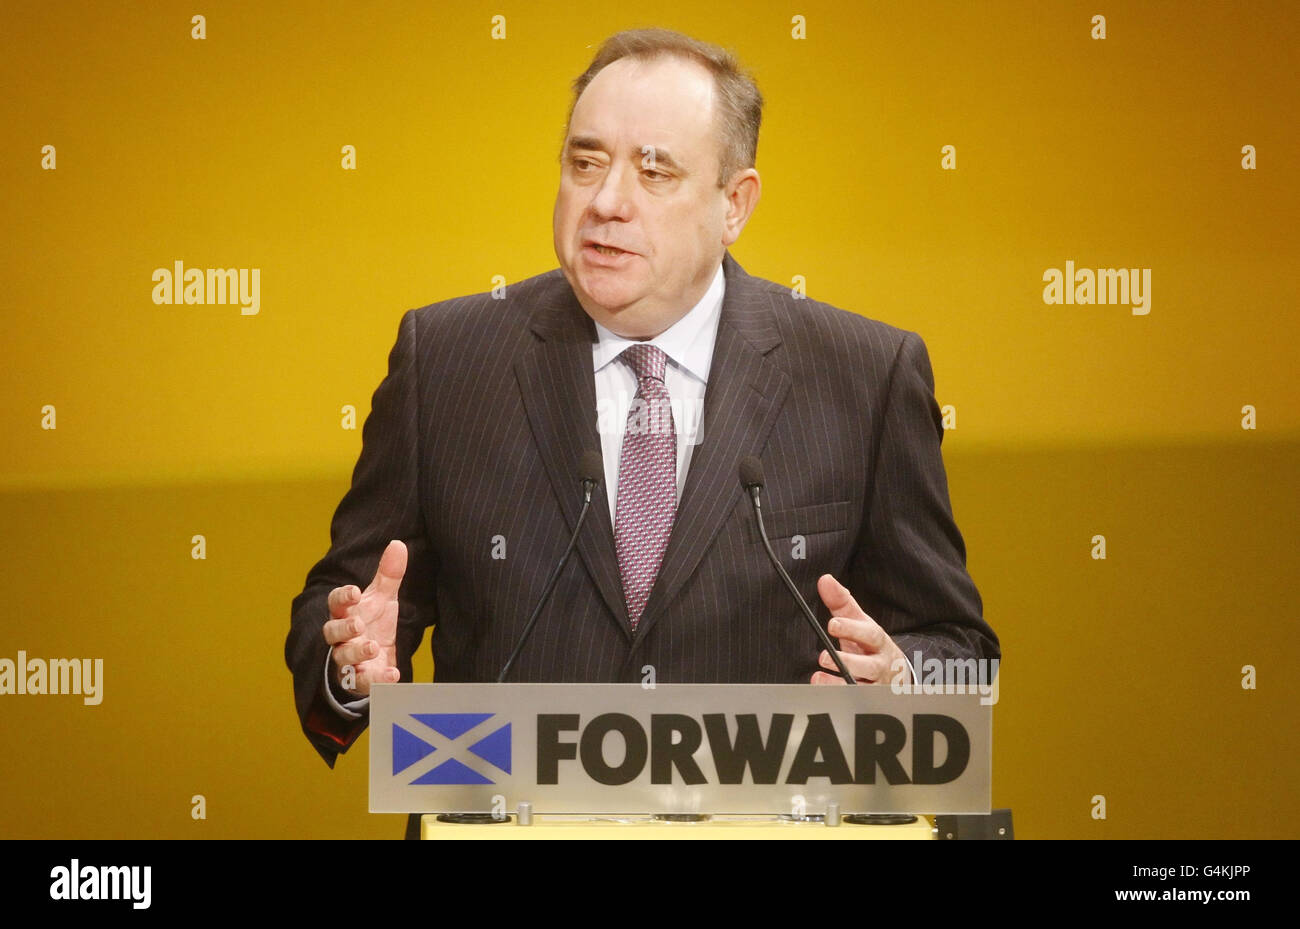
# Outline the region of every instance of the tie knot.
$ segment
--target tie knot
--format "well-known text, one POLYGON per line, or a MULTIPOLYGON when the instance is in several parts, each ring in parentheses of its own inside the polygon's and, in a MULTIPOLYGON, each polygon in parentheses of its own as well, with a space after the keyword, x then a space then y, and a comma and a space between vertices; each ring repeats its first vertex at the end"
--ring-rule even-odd
POLYGON ((667 357, 663 350, 646 342, 628 347, 620 355, 633 369, 639 381, 648 377, 664 382, 667 357))

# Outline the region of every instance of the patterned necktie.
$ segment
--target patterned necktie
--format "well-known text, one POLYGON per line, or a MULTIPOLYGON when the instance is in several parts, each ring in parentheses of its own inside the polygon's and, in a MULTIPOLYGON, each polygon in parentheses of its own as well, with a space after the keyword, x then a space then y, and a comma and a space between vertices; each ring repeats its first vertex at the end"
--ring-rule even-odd
POLYGON ((664 377, 667 359, 664 351, 650 344, 637 344, 626 349, 619 357, 632 367, 638 380, 638 391, 629 411, 619 463, 615 526, 616 551, 631 625, 635 629, 646 604, 671 533, 676 507, 676 433, 664 377))

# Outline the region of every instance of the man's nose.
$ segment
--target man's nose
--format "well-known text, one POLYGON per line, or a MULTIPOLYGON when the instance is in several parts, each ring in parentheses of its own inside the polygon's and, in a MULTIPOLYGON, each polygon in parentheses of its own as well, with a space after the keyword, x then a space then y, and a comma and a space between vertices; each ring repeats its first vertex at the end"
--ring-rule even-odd
POLYGON ((636 177, 636 172, 624 164, 617 164, 612 166, 603 178, 597 191, 590 204, 591 211, 602 219, 629 219, 633 209, 632 198, 636 177))

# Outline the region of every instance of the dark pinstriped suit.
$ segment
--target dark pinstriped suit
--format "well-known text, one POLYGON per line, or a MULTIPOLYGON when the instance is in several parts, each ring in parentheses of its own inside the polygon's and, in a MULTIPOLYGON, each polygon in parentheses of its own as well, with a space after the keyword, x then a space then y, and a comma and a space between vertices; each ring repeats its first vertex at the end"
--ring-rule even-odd
MULTIPOLYGON (((909 657, 998 657, 999 645, 965 565, 964 543, 953 521, 940 451, 942 432, 927 350, 919 336, 812 300, 795 300, 788 288, 747 275, 729 254, 724 257, 725 295, 704 406, 702 440, 693 455, 664 561, 635 634, 629 630, 604 486, 598 489, 575 552, 515 669, 515 681, 635 681, 652 664, 658 682, 802 682, 816 670, 819 646, 768 561, 737 474, 740 458, 753 453, 765 466, 764 514, 774 548, 801 591, 822 617, 829 615, 815 591, 818 576, 832 572, 909 657), (791 558, 793 535, 806 537, 805 559, 791 558)), ((592 358, 593 325, 558 269, 510 286, 504 301, 482 294, 436 303, 404 315, 386 376, 375 393, 351 487, 334 514, 330 552, 312 569, 294 605, 286 649, 304 732, 330 765, 365 726, 332 712, 320 694, 327 649, 321 633, 332 587, 369 584, 388 539, 404 540, 410 557, 400 594, 398 661, 403 680, 411 680, 411 655, 431 625, 436 678, 448 682, 495 680, 565 546, 581 506, 578 462, 584 449, 600 450, 592 358), (507 558, 491 557, 496 536, 504 537, 507 558)))

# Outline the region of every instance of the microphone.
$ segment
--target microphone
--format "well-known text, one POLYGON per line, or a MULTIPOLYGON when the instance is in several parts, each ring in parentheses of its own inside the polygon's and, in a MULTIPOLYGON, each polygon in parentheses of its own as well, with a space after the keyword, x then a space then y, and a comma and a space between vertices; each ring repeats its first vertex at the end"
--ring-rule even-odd
POLYGON ((740 482, 751 498, 761 538, 768 556, 789 591, 800 607, 804 616, 833 660, 841 675, 848 684, 858 684, 842 662, 835 644, 815 616, 774 553, 767 535, 762 518, 760 493, 764 486, 763 468, 759 459, 753 456, 745 456, 739 464, 740 482))
POLYGON ((541 597, 533 611, 518 641, 497 678, 497 683, 503 683, 530 636, 544 606, 547 602, 576 543, 577 538, 590 508, 593 492, 603 476, 603 460, 599 452, 588 449, 582 454, 579 470, 583 493, 583 504, 572 535, 560 560, 550 575, 541 597))

